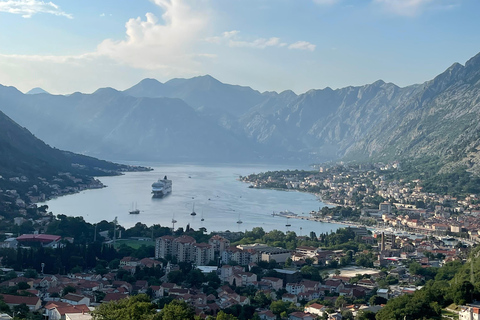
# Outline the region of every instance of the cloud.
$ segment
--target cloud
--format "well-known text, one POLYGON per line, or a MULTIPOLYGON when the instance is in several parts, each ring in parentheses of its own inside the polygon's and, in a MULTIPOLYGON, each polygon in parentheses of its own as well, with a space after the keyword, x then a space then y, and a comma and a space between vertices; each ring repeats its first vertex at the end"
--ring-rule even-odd
POLYGON ((333 5, 339 2, 341 0, 313 0, 314 3, 321 5, 333 5))
POLYGON ((290 44, 281 41, 281 39, 277 37, 263 38, 259 38, 251 40, 243 40, 240 36, 240 32, 236 30, 229 31, 223 32, 221 36, 218 36, 207 38, 206 41, 211 43, 220 44, 224 43, 230 47, 244 47, 249 48, 264 49, 268 47, 287 47, 290 49, 294 49, 314 51, 316 46, 308 42, 304 41, 298 41, 294 43, 290 44))
MULTIPOLYGON (((306 41, 300 41, 287 43, 278 37, 267 37, 263 38, 244 36, 237 30, 226 31, 217 36, 209 37, 213 28, 211 24, 212 17, 205 3, 210 0, 151 0, 164 11, 160 17, 148 12, 144 17, 130 18, 125 25, 125 35, 123 39, 107 39, 100 42, 95 50, 83 54, 73 55, 0 55, 0 83, 12 84, 25 91, 35 87, 41 87, 50 92, 64 93, 80 90, 85 92, 94 91, 97 87, 111 86, 119 88, 125 88, 132 84, 132 79, 139 80, 146 77, 165 79, 176 77, 190 77, 220 68, 218 64, 222 61, 231 61, 231 56, 217 55, 208 43, 235 48, 248 48, 259 50, 267 48, 307 50, 314 51, 316 46, 306 41), (100 75, 92 78, 92 74, 100 75)), ((226 53, 235 56, 237 52, 226 53)), ((223 67, 229 68, 230 64, 223 67)))
POLYGON ((126 39, 118 41, 110 39, 105 40, 97 46, 98 54, 110 57, 116 61, 138 68, 147 69, 161 69, 179 73, 192 72, 197 65, 196 58, 200 56, 205 57, 202 53, 196 54, 194 48, 199 39, 203 39, 209 22, 209 17, 207 12, 201 10, 201 7, 194 10, 185 0, 153 0, 156 4, 165 10, 161 21, 152 13, 147 13, 144 20, 140 17, 130 19, 126 24, 126 39))
POLYGON ((378 5, 387 11, 397 15, 414 17, 419 15, 428 9, 433 8, 440 8, 444 9, 453 8, 458 2, 458 0, 373 0, 373 5, 378 5))
POLYGON ((267 39, 265 38, 259 38, 252 41, 243 41, 229 40, 229 46, 232 47, 247 47, 263 49, 267 47, 281 47, 287 45, 284 43, 280 42, 280 39, 276 37, 272 37, 267 39))
POLYGON ((61 10, 60 7, 52 2, 47 2, 35 0, 7 0, 5 1, 0 1, 0 12, 5 12, 15 14, 20 14, 24 18, 30 18, 34 15, 38 13, 45 13, 54 15, 59 16, 64 16, 72 20, 73 16, 61 10))
POLYGON ((288 46, 289 49, 305 50, 314 51, 316 47, 316 45, 310 43, 305 41, 298 41, 288 46))
POLYGON ((210 18, 207 11, 202 7, 204 0, 154 0, 156 4, 165 10, 160 19, 151 13, 147 13, 144 18, 133 18, 127 21, 125 25, 126 29, 125 38, 121 40, 106 39, 100 43, 94 51, 83 54, 58 56, 54 55, 0 55, 0 83, 16 83, 18 87, 25 89, 40 86, 52 92, 70 92, 73 83, 81 83, 82 90, 88 90, 107 85, 111 86, 124 87, 127 82, 131 84, 132 78, 140 79, 146 77, 194 76, 202 72, 202 63, 217 58, 214 54, 198 50, 198 44, 203 42, 210 18), (92 83, 83 82, 82 77, 90 78, 92 83), (103 76, 91 79, 92 74, 98 74, 103 76), (186 4, 192 2, 192 7, 186 4))

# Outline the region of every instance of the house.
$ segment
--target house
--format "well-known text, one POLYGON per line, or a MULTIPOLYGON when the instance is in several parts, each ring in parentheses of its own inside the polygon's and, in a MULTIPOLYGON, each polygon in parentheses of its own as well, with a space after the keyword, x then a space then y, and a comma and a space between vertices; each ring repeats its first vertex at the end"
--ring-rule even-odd
POLYGON ((342 320, 342 315, 339 313, 332 313, 334 314, 329 314, 328 316, 328 320, 342 320))
POLYGON ((326 309, 327 308, 323 305, 316 303, 314 303, 304 308, 304 312, 307 313, 315 314, 321 317, 324 313, 326 309))
POLYGON ((143 267, 151 268, 159 266, 162 266, 162 262, 149 258, 143 258, 138 262, 138 266, 139 265, 143 267))
POLYGON ((357 285, 362 286, 366 288, 371 289, 375 288, 377 285, 375 281, 371 279, 362 279, 357 282, 357 285))
POLYGON ((46 307, 48 318, 50 320, 59 320, 66 319, 66 314, 70 314, 71 315, 76 314, 80 314, 82 315, 90 313, 91 310, 85 305, 81 304, 82 305, 69 305, 71 304, 63 305, 50 305, 50 304, 46 306, 46 307), (47 306, 49 307, 47 310, 47 306))
POLYGON ((35 296, 36 297, 17 296, 5 294, 1 294, 0 297, 3 297, 4 302, 10 307, 12 308, 18 305, 22 304, 26 304, 31 311, 37 311, 41 306, 41 302, 40 298, 35 296))
POLYGON ((56 248, 58 247, 60 243, 61 237, 56 235, 40 234, 24 234, 20 236, 15 239, 21 244, 28 245, 32 243, 40 243, 43 247, 47 247, 56 248))
POLYGON ((265 277, 261 279, 264 282, 270 283, 271 289, 275 290, 279 290, 282 289, 283 285, 283 280, 279 278, 271 277, 265 277))
POLYGON ((461 309, 459 313, 459 320, 479 320, 480 318, 480 308, 477 306, 478 307, 461 306, 460 309, 461 309))
POLYGON ((290 314, 289 315, 288 319, 291 320, 315 320, 316 318, 316 316, 308 313, 300 312, 294 312, 290 314))
POLYGON ((276 320, 276 315, 272 312, 269 310, 265 310, 267 311, 262 311, 258 312, 258 315, 260 319, 265 320, 276 320))
POLYGON ((160 286, 159 291, 160 297, 166 296, 172 289, 177 289, 182 288, 174 283, 162 283, 160 286))
POLYGON ((89 320, 93 319, 91 315, 88 313, 81 313, 83 314, 77 313, 66 313, 65 316, 65 320, 89 320))
POLYGON ((123 299, 128 298, 128 294, 122 293, 107 293, 104 298, 103 301, 103 302, 116 301, 123 299))
POLYGON ((244 268, 240 266, 223 265, 220 269, 220 273, 219 277, 222 282, 227 282, 231 283, 232 280, 232 276, 236 273, 240 272, 244 272, 244 268))
POLYGON ((47 276, 43 278, 42 278, 40 282, 40 286, 44 288, 56 287, 58 283, 58 278, 54 276, 47 276))
POLYGON ((83 304, 87 306, 91 305, 90 304, 90 298, 86 297, 85 296, 71 293, 69 293, 63 297, 63 301, 72 305, 78 305, 83 304))
POLYGON ((288 293, 296 295, 305 291, 305 288, 303 284, 299 283, 287 283, 285 288, 288 293))
POLYGON ((245 286, 252 285, 257 281, 257 275, 253 273, 247 272, 240 272, 233 274, 233 276, 229 278, 231 279, 230 285, 231 284, 232 285, 235 283, 236 286, 243 287, 245 286))
POLYGON ((377 295, 380 297, 384 298, 388 300, 389 298, 389 289, 378 289, 377 291, 377 295))
POLYGON ((291 302, 295 304, 296 304, 298 300, 296 295, 287 293, 286 293, 282 295, 282 301, 285 302, 291 302))
POLYGON ((152 293, 153 297, 158 299, 158 298, 162 297, 161 295, 161 291, 160 286, 150 286, 151 290, 152 288, 152 293))
POLYGON ((18 277, 2 282, 0 285, 1 286, 9 286, 7 287, 17 286, 20 282, 26 283, 31 287, 33 287, 34 281, 34 279, 22 277, 18 277))
POLYGON ((341 290, 346 288, 341 280, 333 279, 329 279, 325 281, 324 286, 330 290, 330 292, 339 293, 340 291, 341 290))

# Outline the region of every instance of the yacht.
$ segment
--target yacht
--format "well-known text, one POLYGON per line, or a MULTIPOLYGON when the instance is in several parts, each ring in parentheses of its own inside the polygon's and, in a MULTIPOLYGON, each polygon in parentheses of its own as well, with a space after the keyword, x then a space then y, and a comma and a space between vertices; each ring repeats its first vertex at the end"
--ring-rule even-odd
POLYGON ((140 212, 141 211, 137 208, 137 204, 135 203, 134 205, 132 202, 132 208, 129 212, 129 214, 139 214, 140 212))

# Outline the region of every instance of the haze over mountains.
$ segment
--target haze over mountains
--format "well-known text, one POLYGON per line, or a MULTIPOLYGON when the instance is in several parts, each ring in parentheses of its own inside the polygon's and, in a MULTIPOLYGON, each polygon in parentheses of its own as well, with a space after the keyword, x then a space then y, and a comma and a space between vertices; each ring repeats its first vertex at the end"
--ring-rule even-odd
POLYGON ((207 162, 318 162, 345 157, 349 159, 394 159, 432 155, 450 158, 459 163, 477 166, 479 137, 480 101, 480 54, 469 60, 464 66, 457 63, 431 81, 402 88, 380 80, 365 86, 315 90, 298 95, 291 91, 261 93, 248 87, 224 84, 208 75, 189 79, 174 79, 164 83, 146 78, 136 85, 122 92, 109 88, 100 89, 92 94, 75 93, 67 96, 47 94, 38 89, 32 94, 24 94, 12 87, 0 86, 0 110, 50 145, 62 149, 103 158, 117 160, 207 162))

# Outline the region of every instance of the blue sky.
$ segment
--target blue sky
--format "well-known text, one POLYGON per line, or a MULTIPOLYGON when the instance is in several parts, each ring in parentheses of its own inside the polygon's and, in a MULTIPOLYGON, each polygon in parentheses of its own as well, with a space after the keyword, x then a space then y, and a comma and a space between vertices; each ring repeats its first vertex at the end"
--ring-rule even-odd
POLYGON ((208 74, 225 83, 246 85, 261 91, 281 91, 292 88, 297 94, 312 89, 328 87, 336 88, 371 83, 379 79, 404 86, 429 80, 456 62, 463 63, 480 51, 480 1, 476 0, 127 0, 78 1, 64 0, 40 1, 36 0, 0 0, 0 84, 18 87, 22 92, 38 86, 52 93, 91 92, 107 86, 122 90, 149 76, 163 82, 173 78, 185 78, 208 74))

